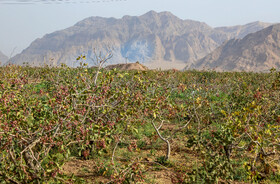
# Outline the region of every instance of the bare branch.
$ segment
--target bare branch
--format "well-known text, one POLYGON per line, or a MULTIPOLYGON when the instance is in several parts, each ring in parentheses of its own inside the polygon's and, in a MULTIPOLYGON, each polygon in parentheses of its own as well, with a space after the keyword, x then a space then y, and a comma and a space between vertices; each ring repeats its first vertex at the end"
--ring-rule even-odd
POLYGON ((160 133, 159 130, 162 126, 163 122, 162 120, 160 127, 159 125, 159 128, 156 127, 153 121, 151 122, 153 126, 161 140, 164 140, 162 141, 166 142, 167 146, 166 156, 166 160, 168 160, 169 159, 171 150, 170 143, 168 140, 169 139, 164 138, 160 133))

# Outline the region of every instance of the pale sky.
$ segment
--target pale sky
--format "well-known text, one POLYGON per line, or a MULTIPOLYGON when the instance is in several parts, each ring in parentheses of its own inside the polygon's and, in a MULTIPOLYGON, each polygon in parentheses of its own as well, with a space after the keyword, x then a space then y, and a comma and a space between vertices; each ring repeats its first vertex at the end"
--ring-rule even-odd
POLYGON ((0 0, 0 50, 9 57, 20 52, 29 46, 31 42, 37 38, 41 38, 46 34, 72 26, 77 22, 87 17, 94 16, 111 17, 120 18, 125 15, 139 16, 151 10, 159 12, 164 11, 169 11, 175 15, 182 19, 190 19, 204 22, 213 27, 238 25, 256 21, 260 21, 274 23, 280 23, 280 0, 76 0, 17 0, 0 0))

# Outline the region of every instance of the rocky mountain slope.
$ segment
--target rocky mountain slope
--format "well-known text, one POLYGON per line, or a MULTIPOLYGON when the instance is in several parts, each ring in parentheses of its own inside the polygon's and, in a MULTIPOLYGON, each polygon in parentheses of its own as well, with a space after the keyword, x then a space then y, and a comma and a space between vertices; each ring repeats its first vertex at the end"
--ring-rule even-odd
POLYGON ((227 33, 229 33, 229 38, 228 40, 235 38, 237 39, 241 39, 248 35, 248 34, 253 33, 257 31, 261 30, 273 24, 269 23, 266 23, 257 21, 258 22, 254 22, 243 25, 232 26, 228 27, 219 27, 214 29, 217 31, 221 31, 227 33))
POLYGON ((27 62, 31 65, 41 65, 45 64, 54 65, 58 65, 64 63, 70 66, 77 66, 76 57, 82 54, 86 54, 89 65, 93 65, 92 57, 94 58, 93 50, 105 52, 108 47, 113 48, 113 57, 109 63, 139 62, 144 63, 156 61, 169 61, 172 67, 172 62, 178 62, 191 63, 205 56, 227 40, 231 38, 240 36, 244 33, 254 32, 259 30, 267 25, 253 26, 248 29, 246 27, 220 28, 214 29, 204 23, 191 20, 182 20, 168 12, 155 13, 153 10, 141 16, 125 16, 120 19, 96 17, 90 17, 79 22, 73 26, 63 30, 54 32, 32 42, 30 46, 21 53, 12 58, 9 62, 19 64, 27 62))
POLYGON ((195 69, 214 69, 220 71, 253 71, 257 72, 262 71, 262 72, 269 71, 272 67, 280 69, 280 24, 276 24, 255 33, 251 33, 242 39, 233 39, 228 41, 207 56, 196 62, 192 65, 186 69, 194 68, 195 69))
POLYGON ((8 61, 8 57, 5 55, 0 51, 0 66, 6 62, 8 61))

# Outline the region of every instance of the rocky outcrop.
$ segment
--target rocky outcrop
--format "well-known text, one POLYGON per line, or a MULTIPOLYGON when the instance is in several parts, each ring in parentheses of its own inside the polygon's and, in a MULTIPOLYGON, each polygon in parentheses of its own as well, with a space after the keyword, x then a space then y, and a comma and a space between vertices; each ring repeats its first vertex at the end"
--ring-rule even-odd
POLYGON ((137 62, 135 63, 119 64, 109 65, 105 67, 105 69, 112 70, 112 69, 125 70, 137 70, 144 71, 149 69, 145 66, 137 62))

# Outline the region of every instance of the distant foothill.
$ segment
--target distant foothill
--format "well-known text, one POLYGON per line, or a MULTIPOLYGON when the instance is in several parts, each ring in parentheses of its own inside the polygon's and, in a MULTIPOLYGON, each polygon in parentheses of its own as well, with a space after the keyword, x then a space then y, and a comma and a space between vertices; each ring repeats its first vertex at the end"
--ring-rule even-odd
POLYGON ((0 51, 0 67, 2 63, 3 64, 7 62, 8 61, 8 57, 5 55, 0 51))
POLYGON ((214 69, 220 71, 241 71, 264 72, 269 72, 271 68, 280 69, 280 24, 276 24, 269 27, 254 33, 249 34, 242 39, 233 39, 226 42, 205 57, 197 61, 190 66, 184 69, 197 69, 201 70, 214 69))

